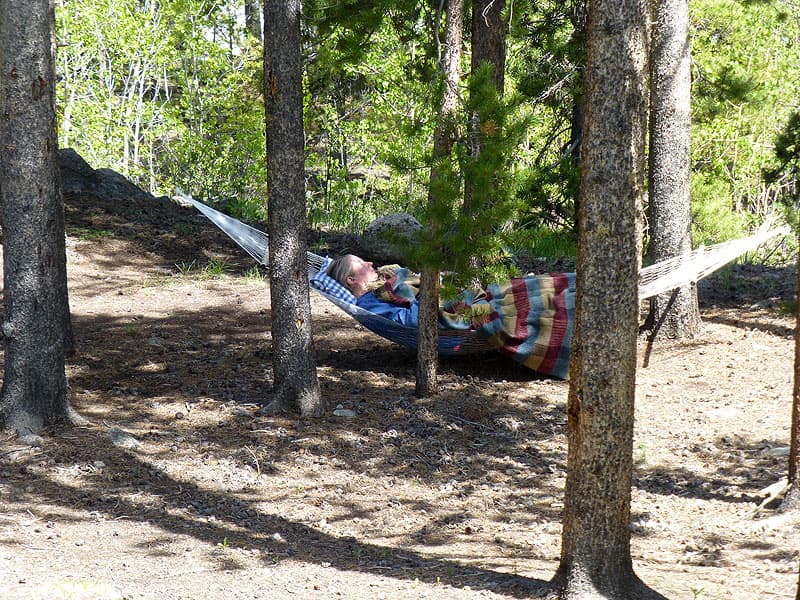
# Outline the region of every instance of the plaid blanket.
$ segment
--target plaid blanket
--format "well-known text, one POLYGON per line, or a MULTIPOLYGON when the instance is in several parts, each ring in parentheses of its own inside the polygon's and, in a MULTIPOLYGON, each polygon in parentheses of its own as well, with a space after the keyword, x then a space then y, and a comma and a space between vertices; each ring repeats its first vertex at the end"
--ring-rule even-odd
POLYGON ((527 367, 542 373, 566 379, 568 374, 575 301, 575 273, 555 273, 513 279, 489 286, 486 290, 486 299, 492 310, 485 323, 478 328, 491 345, 527 367))
MULTIPOLYGON (((439 323, 441 327, 452 329, 474 329, 486 338, 489 344, 527 367, 542 373, 562 378, 568 377, 571 337, 573 328, 575 285, 575 273, 556 273, 512 279, 488 286, 483 292, 466 290, 456 299, 443 304, 440 308, 439 323)), ((419 289, 419 278, 406 269, 392 266, 383 285, 374 292, 379 299, 404 306, 414 301, 419 289)))
POLYGON ((377 268, 379 278, 377 284, 378 287, 372 291, 377 298, 383 301, 401 306, 408 307, 414 301, 419 292, 420 280, 419 275, 409 270, 398 265, 388 265, 377 268))

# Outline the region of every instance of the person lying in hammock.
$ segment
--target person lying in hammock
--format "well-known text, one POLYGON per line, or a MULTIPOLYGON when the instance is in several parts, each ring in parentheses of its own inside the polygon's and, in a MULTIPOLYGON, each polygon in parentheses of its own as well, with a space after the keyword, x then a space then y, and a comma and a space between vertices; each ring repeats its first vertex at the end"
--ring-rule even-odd
POLYGON ((395 275, 396 266, 381 267, 380 271, 375 269, 372 262, 366 261, 356 255, 348 254, 333 260, 328 267, 327 274, 349 289, 356 298, 356 305, 374 314, 385 317, 400 324, 410 326, 416 326, 418 322, 418 303, 414 297, 405 302, 392 302, 381 299, 376 295, 376 291, 382 287, 395 275))
MULTIPOLYGON (((575 292, 575 273, 553 273, 513 278, 489 286, 480 293, 465 291, 458 297, 440 307, 439 327, 449 329, 474 330, 492 346, 528 367, 546 374, 566 378, 568 373, 571 335, 573 327, 575 292)), ((354 255, 346 255, 332 261, 326 270, 327 276, 337 281, 351 291, 359 307, 407 326, 418 326, 418 280, 406 269, 396 266, 375 269, 372 263, 354 255)))

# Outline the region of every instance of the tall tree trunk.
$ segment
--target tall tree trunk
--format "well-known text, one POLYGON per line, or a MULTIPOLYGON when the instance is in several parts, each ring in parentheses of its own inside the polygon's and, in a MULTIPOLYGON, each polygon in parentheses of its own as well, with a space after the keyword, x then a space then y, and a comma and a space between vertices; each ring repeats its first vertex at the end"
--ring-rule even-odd
MULTIPOLYGON (((587 0, 571 0, 570 13, 570 19, 573 29, 571 36, 570 44, 580 49, 584 59, 576 61, 576 75, 574 84, 572 88, 572 106, 570 124, 570 136, 567 150, 578 166, 581 160, 581 147, 583 135, 584 111, 584 80, 587 20, 588 13, 587 0)), ((573 211, 573 228, 577 233, 580 202, 579 195, 575 193, 573 211)))
POLYGON ((560 566, 552 582, 562 598, 604 598, 612 600, 658 597, 638 580, 633 570, 630 549, 630 516, 634 406, 638 318, 636 218, 644 187, 648 35, 646 2, 641 0, 591 0, 589 16, 584 135, 580 206, 577 293, 568 403, 568 457, 560 566))
MULTIPOLYGON (((672 258, 692 250, 691 227, 690 177, 690 77, 689 6, 688 0, 658 0, 655 4, 651 66, 651 79, 649 205, 651 234, 649 254, 653 263, 672 258)), ((699 327, 700 319, 696 287, 689 285, 651 299, 648 326, 652 337, 686 338, 695 336, 699 327)))
POLYGON ((415 391, 415 396, 419 398, 425 398, 433 396, 438 393, 437 369, 438 365, 438 337, 439 271, 434 270, 422 270, 420 282, 418 328, 418 337, 417 342, 418 350, 415 391))
MULTIPOLYGON (((492 66, 492 81, 499 95, 503 94, 504 87, 505 51, 505 36, 506 28, 502 17, 505 6, 505 0, 473 0, 472 7, 471 54, 471 73, 474 78, 481 65, 488 64, 492 66)), ((470 143, 469 153, 473 160, 480 161, 483 145, 481 127, 478 116, 472 113, 469 117, 469 137, 470 143)), ((473 182, 465 178, 464 193, 464 209, 466 213, 478 216, 481 209, 475 199, 473 182)), ((480 256, 471 258, 473 266, 477 266, 480 256)), ((494 197, 491 191, 487 197, 494 197)))
POLYGON ((505 38, 506 28, 503 19, 503 12, 505 8, 505 0, 473 0, 472 9, 472 19, 471 42, 472 51, 471 62, 471 70, 473 75, 481 64, 488 63, 493 66, 493 82, 497 90, 502 94, 504 89, 505 49, 505 38))
POLYGON ((14 430, 21 436, 34 435, 46 425, 77 418, 68 405, 64 355, 73 348, 67 288, 64 215, 56 152, 53 37, 54 11, 49 0, 32 0, 28 2, 0 1, 0 198, 2 212, 4 279, 4 310, 2 328, 5 350, 5 371, 0 402, 0 417, 5 427, 14 430))
MULTIPOLYGON (((569 145, 568 150, 576 159, 580 160, 580 149, 583 133, 584 110, 583 79, 583 67, 579 66, 577 80, 573 89, 569 145)), ((570 44, 583 48, 585 54, 587 18, 587 0, 572 0, 570 19, 573 28, 570 44)), ((577 201, 576 203, 576 225, 577 223, 577 201)))
POLYGON ((261 19, 260 0, 244 0, 245 18, 245 25, 250 34, 260 41, 263 39, 263 30, 261 26, 261 19))
POLYGON ((314 359, 310 302, 306 260, 307 242, 304 172, 304 143, 301 46, 300 37, 301 0, 266 0, 264 13, 265 29, 264 60, 268 185, 268 220, 274 380, 273 398, 265 410, 269 412, 297 408, 302 416, 321 416, 325 409, 319 386, 314 359))
MULTIPOLYGON (((796 307, 794 376, 790 434, 790 446, 788 466, 788 481, 790 488, 781 508, 788 509, 797 509, 800 505, 800 300, 796 307)), ((800 290, 800 252, 797 260, 798 272, 798 290, 800 290)), ((798 244, 800 242, 800 228, 796 232, 798 244)), ((798 595, 800 598, 800 586, 798 586, 798 595)))
MULTIPOLYGON (((433 140, 431 179, 428 202, 432 204, 436 202, 436 181, 439 176, 438 162, 451 153, 455 137, 455 115, 457 107, 457 94, 460 75, 460 66, 464 9, 463 0, 448 0, 445 21, 445 42, 440 67, 445 84, 433 140)), ((437 374, 438 352, 438 336, 439 270, 425 269, 422 274, 418 324, 418 347, 415 395, 421 398, 432 396, 438 392, 437 374)), ((441 225, 430 218, 425 226, 433 239, 441 234, 441 225)))

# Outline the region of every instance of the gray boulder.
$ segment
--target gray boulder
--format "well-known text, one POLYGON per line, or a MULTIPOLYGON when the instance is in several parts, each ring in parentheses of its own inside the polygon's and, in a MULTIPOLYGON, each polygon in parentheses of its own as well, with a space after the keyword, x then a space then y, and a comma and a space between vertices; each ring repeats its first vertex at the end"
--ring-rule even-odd
POLYGON ((73 148, 58 149, 58 159, 61 176, 63 193, 68 194, 92 193, 101 200, 110 201, 129 199, 153 199, 152 195, 138 186, 116 171, 107 168, 93 169, 73 148))
POLYGON ((60 168, 63 193, 67 194, 70 193, 95 192, 98 184, 98 179, 93 168, 74 150, 70 148, 58 149, 58 161, 60 168))
POLYGON ((111 169, 105 168, 100 168, 95 170, 95 174, 98 180, 96 193, 99 198, 110 201, 124 199, 141 199, 148 200, 154 198, 151 194, 138 186, 119 173, 111 169))
POLYGON ((398 240, 406 240, 413 241, 423 226, 411 215, 406 213, 396 213, 376 219, 366 227, 361 240, 361 246, 365 255, 377 263, 384 264, 398 263, 402 265, 406 263, 398 240))

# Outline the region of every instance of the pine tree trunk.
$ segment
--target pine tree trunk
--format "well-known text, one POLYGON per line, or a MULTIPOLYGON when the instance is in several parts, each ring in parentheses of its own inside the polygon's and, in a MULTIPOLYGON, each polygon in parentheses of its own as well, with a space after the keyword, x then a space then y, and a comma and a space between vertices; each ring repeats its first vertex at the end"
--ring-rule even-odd
MULTIPOLYGON (((576 74, 577 81, 572 88, 572 105, 570 127, 570 137, 568 149, 573 158, 580 164, 581 158, 581 145, 583 137, 584 107, 584 73, 579 69, 576 74)), ((587 17, 588 13, 587 0, 572 0, 570 15, 570 19, 573 29, 570 40, 570 44, 581 48, 585 55, 586 45, 587 17)), ((580 201, 579 197, 574 197, 574 230, 577 232, 580 201)))
POLYGON ((493 65, 493 83, 502 96, 504 85, 505 54, 505 37, 506 27, 502 18, 505 7, 505 0, 474 0, 472 7, 472 32, 471 45, 472 49, 471 70, 473 75, 481 64, 486 63, 493 65))
MULTIPOLYGON (((571 114, 569 150, 575 158, 580 158, 580 144, 582 139, 584 114, 583 103, 583 77, 579 70, 577 75, 578 81, 574 87, 573 102, 571 114)), ((570 44, 582 48, 585 52, 586 40, 587 14, 587 5, 586 0, 572 0, 570 19, 573 29, 570 39, 570 44)))
POLYGON ((304 173, 304 144, 302 78, 300 31, 301 1, 295 0, 286 1, 268 0, 265 4, 265 90, 268 185, 269 252, 274 380, 273 398, 265 410, 269 412, 298 409, 302 416, 321 416, 325 410, 317 376, 313 350, 312 327, 306 260, 307 242, 304 173))
MULTIPOLYGON (((505 35, 506 29, 502 14, 505 7, 505 0, 474 0, 472 6, 471 55, 471 73, 473 77, 481 66, 488 63, 493 67, 492 82, 501 97, 504 90, 505 48, 505 35)), ((480 160, 483 147, 481 124, 476 113, 469 116, 469 152, 472 159, 476 161, 480 160)), ((468 179, 464 181, 464 212, 477 217, 482 209, 475 200, 474 183, 468 179)), ((473 267, 478 267, 481 257, 473 256, 469 258, 473 267)), ((486 195, 490 198, 494 195, 490 192, 486 195)))
MULTIPOLYGON (((790 448, 788 466, 788 482, 791 486, 786 498, 783 503, 784 508, 797 509, 800 505, 800 301, 798 301, 796 309, 795 343, 793 395, 791 418, 790 435, 790 448)), ((800 253, 798 259, 798 290, 800 290, 800 253)), ((798 230, 798 241, 800 244, 800 230, 798 230)))
POLYGON ((72 348, 67 287, 64 216, 56 153, 53 48, 54 11, 49 0, 32 0, 28 2, 0 2, 0 105, 2 112, 0 123, 0 202, 2 210, 4 285, 4 308, 2 331, 5 347, 5 370, 0 407, 0 418, 5 426, 23 436, 37 433, 46 425, 75 418, 68 404, 64 354, 72 348))
POLYGON ((255 38, 261 41, 263 37, 263 30, 261 26, 261 17, 260 2, 257 0, 244 0, 245 18, 245 27, 255 38))
MULTIPOLYGON (((689 9, 688 0, 661 0, 655 3, 656 17, 654 22, 651 67, 650 158, 649 194, 650 208, 650 259, 654 264, 692 250, 691 227, 690 177, 690 76, 689 9)), ((699 327, 700 319, 696 287, 688 285, 677 290, 652 298, 648 325, 653 337, 683 338, 694 337, 699 327)))
POLYGON ((635 380, 637 351, 638 317, 636 220, 638 203, 644 189, 648 35, 647 26, 647 3, 640 0, 590 1, 582 174, 580 200, 578 275, 568 410, 568 462, 560 566, 552 582, 563 598, 605 598, 613 600, 658 597, 639 581, 633 571, 630 547, 630 516, 635 380))
POLYGON ((415 396, 419 398, 426 398, 438 394, 437 370, 438 358, 438 315, 439 293, 439 271, 424 270, 421 275, 421 285, 419 297, 418 342, 418 349, 415 396))
MULTIPOLYGON (((454 142, 454 122, 457 104, 457 94, 460 75, 460 67, 464 6, 463 0, 449 0, 447 4, 445 31, 445 45, 440 67, 445 81, 445 86, 437 123, 435 128, 432 156, 431 183, 429 189, 429 203, 435 203, 435 182, 439 174, 437 170, 437 162, 451 153, 454 142)), ((423 269, 422 275, 418 324, 418 342, 416 396, 421 398, 435 395, 438 391, 437 375, 438 343, 439 272, 435 269, 423 269)), ((425 224, 429 234, 435 237, 441 232, 439 224, 431 221, 425 224)))

